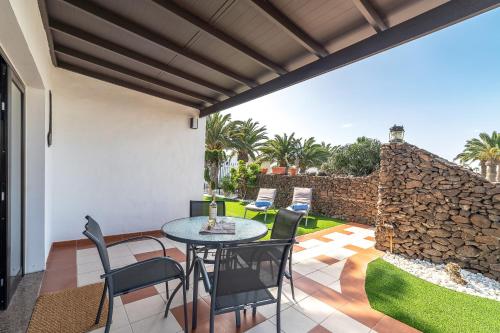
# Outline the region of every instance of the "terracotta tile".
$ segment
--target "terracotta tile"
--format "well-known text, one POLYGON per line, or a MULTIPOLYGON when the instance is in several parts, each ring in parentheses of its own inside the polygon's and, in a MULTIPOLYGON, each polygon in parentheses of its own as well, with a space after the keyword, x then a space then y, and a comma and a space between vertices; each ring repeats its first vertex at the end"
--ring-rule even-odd
POLYGON ((163 251, 161 250, 157 250, 159 251, 154 251, 142 253, 134 255, 135 257, 138 261, 142 261, 157 257, 159 257, 163 256, 163 251))
POLYGON ((179 262, 183 262, 186 261, 186 257, 184 253, 177 248, 170 248, 165 250, 167 255, 168 256, 179 262))
POLYGON ((153 286, 150 286, 142 289, 131 292, 127 294, 121 295, 121 297, 123 304, 127 304, 133 302, 150 297, 157 295, 158 293, 157 289, 153 286))
POLYGON ((142 235, 156 237, 161 237, 163 236, 163 232, 162 234, 161 230, 150 230, 152 231, 148 231, 142 232, 142 235))
POLYGON ((326 242, 329 243, 327 242, 332 242, 332 239, 322 236, 318 236, 320 237, 314 238, 320 241, 326 242))
MULTIPOLYGON (((241 327, 236 327, 235 314, 234 312, 227 313, 215 316, 215 320, 214 331, 218 333, 238 333, 247 331, 253 327, 265 321, 267 319, 258 312, 253 317, 251 309, 245 312, 240 311, 241 323, 241 327)), ((198 326, 195 332, 209 332, 210 322, 206 321, 198 326)))
POLYGON ((61 248, 76 247, 76 240, 71 240, 67 241, 61 241, 52 243, 52 248, 56 249, 61 248))
MULTIPOLYGON (((369 304, 363 302, 357 301, 353 301, 346 304, 337 309, 366 326, 372 328, 381 320, 384 314, 371 308, 369 304)), ((399 332, 394 330, 393 330, 393 332, 399 332)))
POLYGON ((362 224, 354 222, 348 222, 348 225, 357 227, 366 229, 370 229, 370 230, 374 228, 375 227, 369 226, 371 225, 362 224))
POLYGON ((46 270, 59 270, 64 269, 75 268, 76 273, 76 244, 75 247, 53 247, 49 253, 47 260, 46 266, 46 270))
POLYGON ((336 291, 325 286, 321 286, 323 287, 318 289, 311 295, 315 298, 337 309, 352 301, 352 300, 339 293, 336 291))
POLYGON ((339 260, 325 255, 320 255, 320 256, 313 258, 320 261, 328 265, 335 264, 333 263, 339 262, 339 260))
POLYGON ((371 241, 376 241, 375 237, 369 236, 365 237, 364 239, 371 241))
POLYGON ((344 248, 357 252, 364 250, 363 248, 350 244, 346 245, 345 244, 344 248))
POLYGON ((308 332, 309 333, 331 333, 331 331, 327 330, 327 329, 320 325, 317 325, 317 326, 313 328, 313 329, 308 332))
POLYGON ((390 333, 394 332, 403 333, 416 333, 420 332, 420 331, 403 323, 388 316, 384 315, 380 321, 373 327, 373 330, 379 333, 390 333))
POLYGON ((77 241, 77 250, 85 249, 95 247, 94 243, 89 239, 80 239, 78 240, 77 241))
MULTIPOLYGON (((342 292, 343 295, 354 300, 358 300, 363 303, 368 304, 368 299, 364 287, 365 283, 365 279, 366 263, 361 261, 362 262, 351 259, 357 255, 348 259, 341 274, 340 281, 342 292)), ((357 256, 358 259, 362 256, 357 256)))
POLYGON ((345 230, 337 230, 334 232, 337 232, 348 235, 354 234, 352 232, 345 230))
MULTIPOLYGON (((194 332, 204 332, 203 327, 205 323, 209 322, 210 307, 204 300, 200 299, 197 304, 197 309, 198 313, 197 318, 197 328, 194 332)), ((184 319, 183 304, 170 310, 181 327, 184 327, 184 319)), ((188 317, 188 325, 190 332, 192 331, 191 327, 192 319, 192 302, 187 303, 188 317)))
POLYGON ((142 232, 134 232, 136 233, 132 233, 122 234, 121 236, 123 240, 124 240, 136 237, 142 236, 142 232))
POLYGON ((40 292, 40 294, 43 294, 55 292, 71 288, 77 288, 77 281, 76 268, 74 269, 61 270, 53 271, 45 271, 40 292))
POLYGON ((104 236, 104 241, 105 239, 106 244, 109 244, 123 240, 123 236, 121 235, 111 235, 109 236, 104 236))
POLYGON ((298 245, 294 245, 293 248, 293 252, 299 252, 304 250, 306 249, 298 245))

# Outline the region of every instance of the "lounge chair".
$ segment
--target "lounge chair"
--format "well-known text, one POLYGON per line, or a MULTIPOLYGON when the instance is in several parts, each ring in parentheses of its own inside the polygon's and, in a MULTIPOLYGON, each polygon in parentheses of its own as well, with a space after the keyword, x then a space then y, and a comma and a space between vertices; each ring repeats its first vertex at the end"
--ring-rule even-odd
POLYGON ((244 219, 246 216, 247 210, 261 212, 265 212, 265 220, 267 223, 267 211, 273 207, 276 194, 276 189, 260 188, 257 197, 255 201, 247 205, 244 212, 244 219), (266 201, 270 205, 265 205, 259 206, 259 203, 266 203, 266 201))
POLYGON ((293 193, 292 204, 286 209, 304 214, 306 219, 304 224, 307 226, 308 219, 308 215, 311 208, 312 194, 312 188, 303 188, 295 187, 293 193))

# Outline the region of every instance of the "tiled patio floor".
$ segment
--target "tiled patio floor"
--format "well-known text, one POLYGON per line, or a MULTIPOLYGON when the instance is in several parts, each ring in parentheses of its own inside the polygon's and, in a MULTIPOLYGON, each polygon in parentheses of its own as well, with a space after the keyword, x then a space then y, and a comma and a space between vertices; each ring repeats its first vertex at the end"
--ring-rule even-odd
MULTIPOLYGON (((293 258, 296 302, 292 301, 290 287, 287 280, 283 289, 282 308, 282 331, 288 333, 321 332, 418 332, 418 331, 371 308, 364 290, 365 272, 368 263, 383 254, 374 249, 373 230, 363 225, 350 223, 299 237, 299 245, 295 245, 293 258)), ((180 332, 183 328, 181 294, 177 295, 173 302, 170 315, 165 320, 163 316, 166 300, 165 285, 163 284, 116 298, 112 332, 128 333, 149 332, 180 332)), ((52 249, 49 257, 41 293, 45 293, 99 282, 102 270, 97 250, 87 244, 77 244, 73 242, 52 249)), ((216 332, 242 332, 265 333, 275 331, 275 304, 258 308, 257 315, 253 318, 250 310, 242 319, 242 327, 236 329, 234 313, 216 316, 216 332)), ((120 266, 160 255, 157 244, 151 241, 140 241, 110 248, 110 259, 113 266, 120 266)), ((198 308, 198 327, 195 332, 208 332, 209 297, 204 292, 204 288, 200 287, 201 293, 198 308)), ((168 250, 167 254, 184 263, 185 259, 185 245, 161 238, 168 250)), ((192 299, 192 295, 189 291, 188 300, 192 299)), ((171 283, 169 287, 173 289, 175 283, 171 283)), ((93 332, 103 332, 102 328, 93 332)))

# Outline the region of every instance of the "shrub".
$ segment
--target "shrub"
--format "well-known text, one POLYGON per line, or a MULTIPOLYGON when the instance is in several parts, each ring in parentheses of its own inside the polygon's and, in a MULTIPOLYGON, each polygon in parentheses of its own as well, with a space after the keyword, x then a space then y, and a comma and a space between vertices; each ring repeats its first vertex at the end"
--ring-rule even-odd
POLYGON ((249 187, 255 187, 257 180, 257 176, 260 172, 260 165, 256 163, 250 163, 246 165, 244 161, 240 160, 237 168, 232 168, 230 172, 231 174, 231 180, 237 190, 239 195, 242 199, 246 199, 247 192, 249 187))

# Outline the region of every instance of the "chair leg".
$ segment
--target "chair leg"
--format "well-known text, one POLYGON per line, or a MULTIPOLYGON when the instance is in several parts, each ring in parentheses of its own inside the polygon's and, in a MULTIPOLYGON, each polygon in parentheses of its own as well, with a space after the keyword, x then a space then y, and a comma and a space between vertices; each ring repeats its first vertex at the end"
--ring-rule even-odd
POLYGON ((281 315, 280 317, 281 308, 280 304, 281 302, 280 298, 278 298, 276 314, 276 319, 277 333, 281 333, 281 315))
POLYGON ((211 333, 215 333, 214 326, 215 313, 213 308, 211 306, 210 313, 210 325, 209 332, 211 333))
POLYGON ((246 218, 247 210, 245 207, 244 212, 244 218, 246 218))
POLYGON ((98 310, 97 315, 95 321, 95 325, 97 325, 99 323, 102 312, 103 307, 107 289, 107 279, 105 279, 104 287, 102 293, 98 310))
POLYGON ((113 306, 113 299, 112 284, 111 286, 108 282, 108 288, 109 294, 108 299, 109 297, 108 308, 108 314, 106 323, 105 332, 103 333, 109 333, 111 324, 112 324, 113 306))
POLYGON ((267 210, 265 210, 265 222, 267 222, 267 210))
POLYGON ((236 310, 235 312, 236 326, 236 327, 240 327, 241 325, 241 319, 240 310, 236 310))
POLYGON ((169 291, 168 281, 166 281, 165 284, 166 292, 166 296, 167 300, 170 298, 169 291))
POLYGON ((176 293, 177 293, 181 286, 185 287, 185 285, 183 281, 182 283, 178 283, 180 284, 174 289, 170 298, 168 299, 164 316, 166 317, 164 318, 168 317, 169 307, 170 309, 171 303, 176 293))
MULTIPOLYGON (((293 278, 292 261, 292 252, 290 252, 289 261, 289 276, 290 284, 292 295, 293 300, 296 302, 294 290, 293 278)), ((291 249, 290 251, 292 251, 291 249)))
POLYGON ((255 318, 257 311, 257 307, 255 306, 253 306, 252 311, 252 316, 254 316, 255 318))

